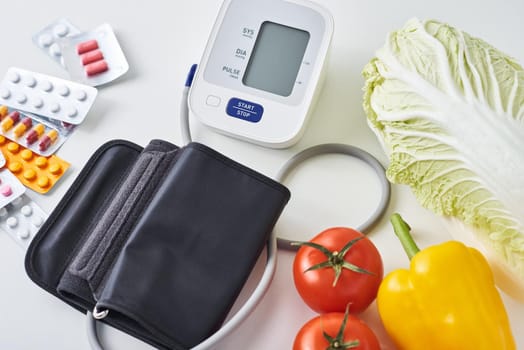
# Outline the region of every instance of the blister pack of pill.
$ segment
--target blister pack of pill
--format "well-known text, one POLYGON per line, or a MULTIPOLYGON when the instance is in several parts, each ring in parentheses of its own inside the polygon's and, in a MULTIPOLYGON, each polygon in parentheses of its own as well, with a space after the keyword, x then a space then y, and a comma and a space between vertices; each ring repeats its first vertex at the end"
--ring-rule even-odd
POLYGON ((97 94, 97 89, 93 87, 75 82, 54 77, 14 67, 10 67, 7 72, 6 75, 0 84, 0 103, 12 108, 77 125, 81 123, 85 118, 94 101, 97 94))
POLYGON ((111 82, 124 74, 128 71, 129 66, 124 54, 112 28, 109 24, 104 24, 91 31, 85 32, 58 40, 64 60, 64 64, 72 79, 92 86, 97 86, 111 82))
POLYGON ((67 139, 72 133, 75 127, 74 125, 29 113, 25 113, 14 109, 9 109, 5 106, 0 106, 0 134, 42 156, 49 156, 55 153, 58 149, 67 139))
POLYGON ((20 196, 25 192, 25 188, 19 180, 9 171, 5 169, 0 169, 0 208, 5 206, 15 199, 20 196))
POLYGON ((5 137, 0 135, 0 149, 3 153, 6 159, 6 166, 8 170, 18 178, 23 185, 39 193, 47 193, 64 174, 71 164, 54 155, 47 157, 37 155, 31 150, 21 146, 18 143, 7 140, 5 137))
POLYGON ((64 18, 62 18, 55 21, 33 35, 32 39, 34 44, 46 53, 51 58, 63 66, 64 66, 64 62, 61 49, 57 41, 62 38, 80 33, 80 30, 68 20, 64 18))
POLYGON ((39 206, 26 195, 25 194, 20 196, 4 207, 0 208, 0 229, 8 234, 18 244, 24 249, 27 249, 31 241, 34 237, 47 218, 48 216, 39 206))

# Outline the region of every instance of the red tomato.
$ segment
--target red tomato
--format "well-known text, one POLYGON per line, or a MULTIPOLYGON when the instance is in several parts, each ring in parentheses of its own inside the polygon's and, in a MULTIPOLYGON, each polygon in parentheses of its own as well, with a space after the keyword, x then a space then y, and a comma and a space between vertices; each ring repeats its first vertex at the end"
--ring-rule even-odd
POLYGON ((359 313, 366 309, 376 297, 379 286, 383 277, 383 265, 381 257, 375 245, 361 233, 349 228, 337 227, 325 230, 309 241, 325 247, 332 256, 331 259, 321 250, 307 246, 301 246, 295 257, 293 267, 294 280, 297 291, 308 306, 318 313, 343 312, 349 303, 350 313, 359 313), (330 262, 334 265, 338 265, 341 270, 336 285, 333 285, 336 277, 336 267, 329 266, 307 271, 313 266, 324 263, 323 266, 330 262), (340 267, 342 263, 348 263, 366 271, 364 272, 357 272, 344 267, 340 267), (348 243, 353 240, 357 241, 343 254, 339 254, 348 243))
POLYGON ((344 318, 344 313, 335 312, 337 313, 330 313, 318 316, 310 320, 301 328, 296 337, 293 346, 293 350, 316 350, 339 349, 380 350, 380 346, 377 337, 364 321, 353 315, 349 315, 341 339, 336 339, 344 318), (358 345, 351 346, 351 342, 358 341, 358 345), (324 333, 333 340, 329 342, 324 333), (333 342, 338 341, 338 348, 333 342))

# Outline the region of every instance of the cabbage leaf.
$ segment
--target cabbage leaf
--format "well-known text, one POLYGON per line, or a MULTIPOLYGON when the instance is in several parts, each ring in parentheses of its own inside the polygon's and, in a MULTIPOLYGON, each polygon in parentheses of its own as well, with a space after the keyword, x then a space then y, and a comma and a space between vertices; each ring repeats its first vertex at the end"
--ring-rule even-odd
POLYGON ((389 155, 390 161, 386 174, 391 182, 409 185, 422 205, 438 214, 456 218, 474 229, 478 240, 499 258, 518 280, 524 282, 524 70, 516 61, 485 42, 451 26, 434 20, 423 22, 412 18, 402 29, 389 33, 385 44, 363 70, 365 81, 363 106, 370 126, 377 135, 389 155))

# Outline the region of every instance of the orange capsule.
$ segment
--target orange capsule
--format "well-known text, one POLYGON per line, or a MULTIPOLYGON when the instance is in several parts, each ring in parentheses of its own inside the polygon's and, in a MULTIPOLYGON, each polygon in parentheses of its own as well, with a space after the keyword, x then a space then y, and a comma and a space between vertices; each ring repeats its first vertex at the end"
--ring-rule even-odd
POLYGON ((45 126, 42 124, 37 124, 34 128, 30 130, 26 137, 26 140, 27 144, 31 145, 33 143, 38 140, 39 137, 43 134, 45 130, 45 126))
POLYGON ((0 125, 3 131, 6 132, 14 125, 19 121, 20 117, 20 113, 18 111, 14 111, 10 113, 1 121, 0 125))
POLYGON ((4 105, 1 105, 0 108, 0 120, 2 120, 8 113, 8 107, 4 105))
POLYGON ((58 137, 58 133, 56 130, 52 129, 47 134, 43 136, 41 142, 39 143, 39 147, 40 151, 44 151, 48 149, 51 144, 55 142, 58 137))
POLYGON ((32 125, 32 119, 28 117, 27 117, 23 119, 22 120, 19 124, 18 123, 15 127, 13 131, 16 137, 21 137, 32 125))

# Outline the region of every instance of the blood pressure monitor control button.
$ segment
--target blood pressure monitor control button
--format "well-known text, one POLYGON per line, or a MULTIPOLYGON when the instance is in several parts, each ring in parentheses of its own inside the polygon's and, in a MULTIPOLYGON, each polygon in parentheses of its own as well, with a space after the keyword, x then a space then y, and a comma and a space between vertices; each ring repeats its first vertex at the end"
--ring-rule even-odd
POLYGON ((262 117, 264 110, 263 106, 259 104, 251 102, 237 98, 231 98, 228 103, 226 109, 226 113, 230 116, 251 122, 255 123, 260 121, 262 117))
POLYGON ((206 99, 206 104, 209 106, 213 107, 217 107, 220 105, 221 101, 220 97, 213 95, 208 95, 206 99))

